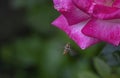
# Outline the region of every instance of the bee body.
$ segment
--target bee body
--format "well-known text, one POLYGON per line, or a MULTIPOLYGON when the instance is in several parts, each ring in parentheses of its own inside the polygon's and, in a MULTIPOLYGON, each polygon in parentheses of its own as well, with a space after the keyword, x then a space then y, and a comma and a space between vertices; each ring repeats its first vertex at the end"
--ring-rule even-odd
POLYGON ((70 43, 67 43, 64 48, 63 56, 64 55, 70 54, 68 55, 72 56, 76 56, 77 54, 77 52, 76 52, 71 49, 70 43))
POLYGON ((71 50, 70 45, 70 43, 67 43, 64 48, 64 50, 63 55, 64 55, 68 54, 71 50))

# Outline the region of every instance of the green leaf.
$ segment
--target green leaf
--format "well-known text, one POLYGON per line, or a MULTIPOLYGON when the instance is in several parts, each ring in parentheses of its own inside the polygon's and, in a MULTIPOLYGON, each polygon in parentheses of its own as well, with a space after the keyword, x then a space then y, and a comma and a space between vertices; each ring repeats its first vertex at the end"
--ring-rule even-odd
POLYGON ((118 67, 116 71, 119 76, 120 76, 120 67, 118 67))
POLYGON ((95 58, 94 61, 94 65, 97 71, 100 75, 101 77, 106 78, 110 78, 111 73, 111 69, 105 62, 98 58, 95 58))
POLYGON ((120 46, 117 47, 110 44, 107 44, 103 49, 100 55, 103 57, 101 58, 104 58, 109 65, 112 66, 116 66, 120 64, 120 46))
POLYGON ((112 73, 111 78, 120 78, 120 76, 117 74, 113 74, 112 73))
POLYGON ((88 71, 83 71, 85 72, 80 72, 80 75, 79 73, 78 78, 100 78, 98 76, 93 73, 88 71))

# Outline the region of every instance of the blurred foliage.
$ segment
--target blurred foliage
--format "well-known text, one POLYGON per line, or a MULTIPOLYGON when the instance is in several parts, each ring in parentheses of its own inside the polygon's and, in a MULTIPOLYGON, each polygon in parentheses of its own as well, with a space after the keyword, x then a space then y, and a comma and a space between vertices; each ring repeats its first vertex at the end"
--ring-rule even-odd
POLYGON ((0 78, 120 78, 120 61, 119 56, 120 58, 120 52, 118 47, 118 49, 106 46, 104 49, 105 43, 100 43, 89 48, 85 50, 82 50, 70 39, 68 37, 64 32, 51 25, 51 23, 59 14, 55 11, 53 7, 52 0, 0 0, 0 15, 1 19, 0 26, 0 49, 1 47, 0 56, 0 78), (66 43, 67 43, 70 42, 71 44, 72 49, 76 52, 77 52, 78 56, 77 58, 68 54, 67 55, 63 55, 63 51, 66 43), (117 61, 114 59, 117 58, 117 61))

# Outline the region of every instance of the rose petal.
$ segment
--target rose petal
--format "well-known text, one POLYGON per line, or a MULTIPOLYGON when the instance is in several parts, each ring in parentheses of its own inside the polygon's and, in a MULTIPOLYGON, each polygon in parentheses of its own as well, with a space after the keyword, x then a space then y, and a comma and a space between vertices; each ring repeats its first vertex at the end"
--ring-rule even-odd
POLYGON ((65 34, 70 34, 71 30, 69 26, 68 28, 68 24, 66 18, 62 15, 60 16, 56 19, 56 20, 52 22, 52 26, 53 25, 59 28, 65 32, 67 33, 65 34))
POLYGON ((87 14, 83 12, 74 5, 71 0, 53 0, 54 2, 54 7, 61 13, 65 16, 70 26, 71 25, 76 24, 85 20, 89 19, 90 16, 87 14))
POLYGON ((120 9, 115 7, 111 7, 100 5, 94 5, 93 11, 92 14, 93 16, 101 19, 116 19, 120 18, 120 9))
POLYGON ((113 0, 94 0, 95 3, 101 5, 108 6, 112 6, 113 2, 113 0))
POLYGON ((87 13, 94 1, 95 0, 83 0, 85 1, 81 0, 72 0, 75 4, 76 6, 82 10, 87 13))
POLYGON ((104 41, 115 45, 118 46, 120 43, 120 19, 118 20, 119 19, 113 20, 105 20, 93 19, 89 21, 83 29, 82 32, 87 35, 91 37, 93 37, 104 41))
MULTIPOLYGON (((112 6, 113 2, 113 0, 83 0, 85 1, 81 0, 73 0, 73 2, 74 2, 77 7, 78 5, 78 9, 79 8, 85 12, 89 14, 92 14, 95 8, 96 11, 97 9, 100 13, 101 11, 101 10, 99 11, 99 6, 96 7, 96 5, 101 5, 103 10, 102 9, 102 12, 105 11, 107 9, 104 10, 103 5, 105 8, 109 6, 109 7, 112 6)), ((100 7, 100 9, 101 9, 101 8, 100 7)), ((110 7, 110 9, 111 9, 111 8, 110 7)))
POLYGON ((120 8, 120 0, 114 0, 113 7, 115 7, 120 8))
POLYGON ((82 33, 81 34, 81 30, 87 22, 87 21, 79 23, 80 24, 76 24, 72 26, 69 26, 67 22, 67 21, 64 16, 61 15, 61 16, 56 19, 52 24, 61 29, 65 32, 66 32, 67 35, 69 35, 69 37, 73 39, 80 47, 82 49, 84 49, 90 46, 99 42, 99 40, 98 39, 86 36, 82 33))

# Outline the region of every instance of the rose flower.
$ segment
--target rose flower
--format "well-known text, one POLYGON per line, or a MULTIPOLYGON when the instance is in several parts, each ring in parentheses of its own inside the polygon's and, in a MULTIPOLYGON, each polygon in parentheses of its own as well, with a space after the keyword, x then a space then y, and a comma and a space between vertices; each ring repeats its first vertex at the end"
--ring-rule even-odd
POLYGON ((70 38, 76 42, 81 49, 84 49, 88 47, 101 41, 103 41, 112 44, 116 46, 118 46, 120 42, 120 0, 53 0, 55 9, 61 14, 56 20, 52 22, 53 25, 59 28, 65 32, 70 38))

